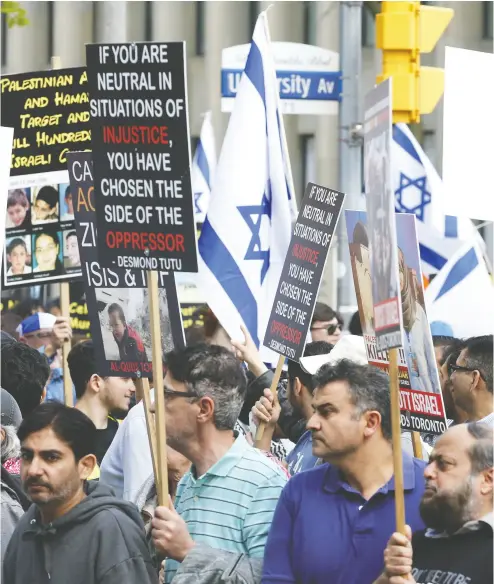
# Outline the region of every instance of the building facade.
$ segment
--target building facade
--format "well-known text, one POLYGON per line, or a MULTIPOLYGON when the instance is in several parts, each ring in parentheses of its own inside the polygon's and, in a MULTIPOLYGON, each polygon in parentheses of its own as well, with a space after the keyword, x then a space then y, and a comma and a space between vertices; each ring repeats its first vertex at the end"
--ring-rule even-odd
MULTIPOLYGON (((57 0, 50 2, 42 1, 20 2, 28 14, 30 25, 8 29, 3 17, 1 33, 1 59, 2 73, 17 73, 47 69, 52 56, 59 56, 64 67, 85 65, 85 43, 107 41, 108 26, 117 28, 121 41, 167 41, 185 40, 187 44, 190 124, 193 144, 200 131, 202 112, 212 110, 218 153, 228 121, 228 115, 220 112, 221 90, 220 85, 221 51, 226 47, 249 42, 259 12, 271 5, 268 16, 272 40, 307 43, 338 51, 340 40, 340 1, 280 1, 260 2, 238 1, 126 1, 126 18, 113 23, 104 22, 103 2, 57 0)), ((296 191, 299 199, 308 180, 339 188, 339 116, 288 116, 284 118, 296 191)), ((493 51, 493 2, 461 1, 433 3, 455 9, 455 17, 433 54, 424 63, 441 67, 444 63, 444 46, 448 45, 489 52, 493 51)), ((374 16, 364 2, 362 25, 362 96, 373 85, 379 66, 379 56, 374 46, 375 34, 374 16)), ((423 146, 440 172, 442 156, 442 112, 440 104, 434 113, 423 118, 423 146)), ((322 293, 328 302, 334 301, 335 286, 323 287, 322 293)))

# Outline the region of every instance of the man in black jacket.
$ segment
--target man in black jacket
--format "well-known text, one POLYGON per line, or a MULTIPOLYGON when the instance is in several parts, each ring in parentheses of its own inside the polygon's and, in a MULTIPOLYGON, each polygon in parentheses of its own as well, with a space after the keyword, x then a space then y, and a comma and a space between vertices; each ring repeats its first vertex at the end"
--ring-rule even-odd
POLYGON ((24 514, 12 536, 5 555, 3 569, 3 582, 10 584, 120 584, 126 583, 157 584, 158 575, 152 564, 145 540, 143 523, 135 506, 115 498, 110 489, 96 482, 86 483, 95 466, 94 446, 96 438, 96 428, 90 419, 80 411, 55 402, 42 404, 22 422, 18 434, 21 444, 21 475, 24 490, 34 505, 24 514))
POLYGON ((470 423, 456 426, 448 430, 437 442, 425 471, 426 487, 420 508, 421 515, 428 529, 412 535, 407 525, 407 537, 397 533, 393 534, 384 553, 385 563, 385 573, 373 584, 428 584, 432 582, 439 584, 491 584, 493 580, 493 429, 480 423, 470 423))

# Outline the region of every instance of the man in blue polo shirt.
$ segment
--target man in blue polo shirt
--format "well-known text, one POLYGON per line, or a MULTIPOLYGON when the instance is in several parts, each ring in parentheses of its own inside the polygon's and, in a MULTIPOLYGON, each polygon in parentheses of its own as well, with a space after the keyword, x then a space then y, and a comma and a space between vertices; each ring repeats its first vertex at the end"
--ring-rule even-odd
MULTIPOLYGON (((262 584, 371 584, 383 570, 383 552, 390 536, 395 530, 395 509, 389 385, 388 376, 376 368, 341 360, 335 365, 323 365, 314 378, 315 390, 312 404, 314 412, 306 427, 312 432, 313 454, 329 463, 294 476, 285 487, 278 503, 266 546, 262 584)), ((418 507, 424 490, 423 470, 426 464, 403 453, 403 461, 406 519, 413 530, 423 529, 418 507)))

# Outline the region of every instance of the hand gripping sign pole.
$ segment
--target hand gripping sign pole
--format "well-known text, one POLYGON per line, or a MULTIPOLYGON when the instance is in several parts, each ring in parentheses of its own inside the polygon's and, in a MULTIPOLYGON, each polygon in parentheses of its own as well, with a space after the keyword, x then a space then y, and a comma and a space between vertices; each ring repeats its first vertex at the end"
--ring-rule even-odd
MULTIPOLYGON (((70 340, 66 339, 62 346, 63 372, 64 402, 66 406, 74 407, 73 399, 72 382, 70 377, 70 373, 68 365, 68 355, 71 349, 71 345, 70 340)), ((62 282, 60 285, 60 309, 63 316, 70 316, 70 287, 68 282, 62 282)), ((61 69, 61 58, 54 55, 51 59, 51 65, 52 69, 61 69)))
MULTIPOLYGON (((278 402, 277 388, 281 374, 283 365, 285 361, 285 357, 280 354, 277 365, 271 385, 270 390, 274 397, 274 403, 277 404, 278 402)), ((259 443, 262 439, 266 426, 266 422, 261 421, 259 425, 257 430, 255 439, 256 443, 256 447, 260 448, 259 447, 259 443)))

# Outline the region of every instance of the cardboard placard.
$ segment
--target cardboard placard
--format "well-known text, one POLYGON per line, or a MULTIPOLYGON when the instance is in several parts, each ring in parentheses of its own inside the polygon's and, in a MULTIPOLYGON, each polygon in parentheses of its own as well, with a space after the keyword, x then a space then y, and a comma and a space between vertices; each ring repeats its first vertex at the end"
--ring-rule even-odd
POLYGON ((82 150, 90 145, 90 138, 86 68, 75 68, 2 76, 0 81, 1 91, 1 122, 14 127, 14 135, 9 186, 7 199, 6 238, 3 278, 4 287, 11 287, 77 279, 82 275, 74 228, 73 201, 68 179, 66 153, 72 150, 82 150))
MULTIPOLYGON (((404 325, 403 348, 398 349, 398 371, 400 396, 401 426, 404 430, 430 433, 439 435, 446 431, 447 427, 432 338, 426 312, 415 218, 414 214, 396 214, 397 232, 397 256, 399 260, 401 305, 404 325)), ((389 358, 388 351, 378 349, 374 327, 374 316, 369 252, 368 217, 365 212, 346 211, 346 221, 352 270, 368 363, 388 372, 389 366, 389 358)))
MULTIPOLYGON (((91 316, 91 335, 97 349, 98 365, 102 375, 150 377, 152 373, 149 300, 148 299, 146 273, 141 270, 102 267, 99 261, 96 221, 96 192, 94 187, 92 171, 92 157, 90 152, 75 152, 68 155, 69 173, 72 187, 76 195, 75 211, 77 234, 79 239, 88 311, 91 316)), ((162 345, 165 351, 184 344, 184 336, 173 274, 159 272, 162 345)))
POLYGON ((87 44, 86 48, 90 104, 95 186, 99 194, 96 201, 100 260, 103 266, 118 268, 137 268, 156 271, 197 272, 197 254, 194 213, 190 171, 190 157, 185 60, 185 42, 167 43, 87 44))
POLYGON ((264 345, 278 353, 296 361, 302 358, 327 256, 341 211, 344 202, 345 194, 308 182, 297 221, 294 228, 275 297, 264 340, 264 345))
POLYGON ((374 313, 374 324, 378 347, 382 350, 401 346, 401 307, 398 296, 399 286, 395 214, 395 199, 392 187, 391 178, 392 107, 391 102, 391 79, 387 79, 368 93, 365 98, 364 151, 364 176, 369 228, 369 237, 374 313))

